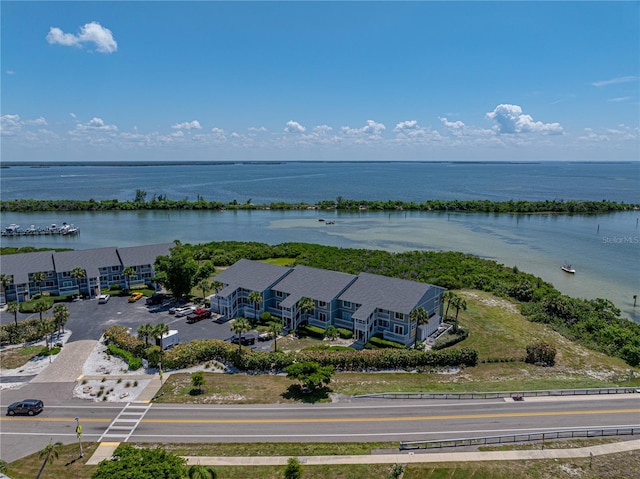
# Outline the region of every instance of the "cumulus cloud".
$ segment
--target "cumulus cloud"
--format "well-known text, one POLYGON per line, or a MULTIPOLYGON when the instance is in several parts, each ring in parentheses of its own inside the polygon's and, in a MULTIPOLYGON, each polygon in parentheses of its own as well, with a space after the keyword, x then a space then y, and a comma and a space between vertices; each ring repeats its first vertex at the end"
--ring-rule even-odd
POLYGON ((624 83, 631 82, 637 82, 640 78, 639 76, 622 76, 606 80, 598 81, 592 83, 592 86, 598 87, 602 87, 614 84, 624 83))
POLYGON ((563 127, 558 123, 543 123, 539 121, 534 121, 530 115, 523 114, 522 108, 518 105, 504 104, 500 104, 491 112, 486 113, 486 118, 494 120, 496 124, 494 128, 498 133, 504 133, 511 134, 535 132, 546 134, 563 134, 563 127))
POLYGON ((341 130, 344 134, 354 136, 367 136, 371 138, 381 138, 381 135, 386 129, 385 125, 377 122, 373 120, 367 120, 366 125, 360 128, 353 128, 346 126, 342 126, 341 130))
POLYGON ((66 46, 73 46, 82 48, 84 44, 94 44, 97 52, 104 53, 112 53, 118 50, 117 43, 113 37, 112 33, 109 29, 102 27, 98 22, 90 22, 81 27, 78 34, 66 33, 57 27, 51 27, 47 35, 46 40, 51 44, 58 44, 66 46))
POLYGON ((77 131, 88 132, 100 132, 98 131, 107 132, 113 132, 118 130, 117 126, 105 124, 105 122, 101 118, 95 117, 86 123, 78 123, 76 126, 77 131))
POLYGON ((249 126, 248 131, 253 132, 265 132, 268 130, 264 127, 250 127, 249 126))
POLYGON ((403 121, 398 123, 394 129, 394 131, 398 132, 410 130, 414 130, 418 128, 419 128, 417 120, 409 120, 407 121, 403 121))
POLYGON ((284 131, 288 133, 304 133, 306 130, 306 128, 298 122, 290 120, 286 124, 284 131))
POLYGON ((195 129, 200 129, 202 128, 198 120, 194 120, 190 122, 185 122, 172 125, 172 128, 181 130, 184 129, 188 130, 195 129))

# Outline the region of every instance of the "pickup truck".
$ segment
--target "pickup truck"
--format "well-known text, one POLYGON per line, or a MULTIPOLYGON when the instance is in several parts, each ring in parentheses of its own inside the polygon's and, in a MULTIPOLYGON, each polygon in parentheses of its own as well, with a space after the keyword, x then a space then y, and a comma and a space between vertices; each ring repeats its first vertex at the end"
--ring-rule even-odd
POLYGON ((203 309, 197 309, 187 316, 187 323, 194 323, 204 319, 209 318, 211 317, 211 313, 209 310, 203 309))

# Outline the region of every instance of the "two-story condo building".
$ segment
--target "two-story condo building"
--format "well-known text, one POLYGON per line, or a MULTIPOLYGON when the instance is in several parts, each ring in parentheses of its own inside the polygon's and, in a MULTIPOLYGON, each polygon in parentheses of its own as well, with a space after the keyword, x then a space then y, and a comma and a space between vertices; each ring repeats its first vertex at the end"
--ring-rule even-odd
POLYGON ((441 319, 444 288, 428 284, 366 273, 354 275, 303 266, 289 268, 248 260, 241 260, 216 276, 215 280, 223 284, 211 301, 212 310, 228 320, 240 316, 256 318, 266 311, 281 319, 285 331, 295 329, 304 321, 319 327, 326 328, 331 325, 352 330, 356 341, 366 343, 374 334, 381 334, 384 338, 410 346, 417 340, 423 340, 438 329, 441 319), (428 324, 418 325, 411 313, 419 308, 425 309, 429 316, 428 324), (259 292, 261 302, 253 302, 248 299, 252 292, 259 292), (304 308, 304 302, 311 302, 312 307, 304 308))
POLYGON ((3 288, 4 301, 13 301, 24 302, 35 294, 40 292, 58 296, 73 294, 79 294, 94 297, 100 294, 101 289, 106 289, 115 284, 125 287, 153 283, 155 258, 161 255, 169 255, 172 244, 151 245, 119 248, 113 247, 61 252, 52 251, 3 255, 0 265, 0 272, 10 277, 12 281, 3 288), (77 277, 73 272, 78 269, 84 271, 84 277, 77 277), (135 273, 129 276, 123 274, 128 267, 135 273), (36 273, 44 273, 44 279, 39 281, 36 273))

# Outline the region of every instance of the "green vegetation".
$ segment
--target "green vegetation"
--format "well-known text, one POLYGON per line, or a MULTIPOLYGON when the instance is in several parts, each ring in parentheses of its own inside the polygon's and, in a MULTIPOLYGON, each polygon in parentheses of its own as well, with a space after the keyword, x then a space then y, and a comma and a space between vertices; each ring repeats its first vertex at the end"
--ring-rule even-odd
POLYGON ((240 204, 236 201, 225 203, 217 201, 207 201, 199 195, 195 201, 190 201, 186 198, 178 200, 172 200, 163 195, 153 195, 148 201, 146 192, 137 189, 135 200, 122 202, 117 199, 99 200, 47 200, 25 199, 8 200, 0 202, 0 212, 97 211, 175 210, 211 210, 215 211, 230 210, 304 210, 312 207, 321 210, 360 211, 364 209, 376 211, 398 211, 470 212, 493 213, 526 213, 598 214, 636 209, 640 205, 619 203, 613 201, 557 200, 532 201, 520 200, 516 201, 462 200, 430 200, 420 203, 395 200, 379 201, 356 200, 339 197, 334 200, 325 200, 314 204, 277 202, 268 204, 254 204, 250 202, 240 204))
MULTIPOLYGON (((215 242, 201 245, 177 244, 172 250, 171 257, 188 258, 198 257, 199 269, 215 270, 214 266, 228 266, 240 259, 264 260, 272 258, 296 258, 295 263, 308 266, 354 274, 366 272, 439 285, 451 290, 475 289, 514 301, 528 320, 547 324, 570 340, 578 342, 594 350, 622 358, 633 366, 640 365, 640 325, 620 316, 620 311, 607 299, 578 299, 563 295, 550 284, 535 276, 521 271, 516 267, 507 267, 497 262, 458 252, 440 252, 416 251, 393 253, 385 251, 334 247, 301 243, 286 243, 274 245, 252 242, 215 242)), ((464 295, 450 295, 446 300, 445 309, 456 316, 467 313, 468 304, 464 295)), ((159 259, 157 266, 166 263, 167 259, 159 259)))
MULTIPOLYGON (((489 479, 509 477, 517 477, 523 479, 555 479, 568 476, 568 470, 576 477, 587 479, 619 478, 640 479, 637 465, 640 460, 640 452, 634 451, 595 457, 591 462, 589 457, 560 460, 553 459, 547 460, 450 463, 421 463, 405 465, 403 478, 407 479, 430 478, 460 478, 489 479)), ((236 443, 191 444, 162 444, 166 453, 178 456, 194 455, 199 456, 257 456, 274 455, 288 457, 318 455, 341 455, 372 454, 375 450, 396 449, 398 443, 306 443, 236 443)), ((78 458, 78 443, 60 446, 58 460, 47 466, 45 477, 54 477, 58 479, 91 479, 100 466, 85 465, 95 450, 98 443, 83 443, 85 458, 78 458)), ((325 479, 330 478, 353 479, 367 478, 374 479, 388 479, 392 465, 332 465, 322 466, 301 465, 303 479, 325 479)), ((233 479, 258 478, 265 479, 283 479, 286 466, 214 466, 218 479, 233 479)), ((7 474, 14 479, 33 479, 36 475, 41 462, 36 453, 8 464, 7 474)), ((141 444, 140 446, 153 450, 157 444, 141 444)), ((576 441, 579 447, 588 446, 582 441, 576 441)), ((564 447, 570 447, 572 443, 567 443, 564 447)))
POLYGON ((159 447, 153 448, 139 448, 129 444, 120 444, 115 451, 113 459, 103 461, 99 464, 96 472, 91 475, 91 479, 113 479, 118 478, 155 479, 160 477, 166 479, 185 479, 187 470, 186 460, 159 447))

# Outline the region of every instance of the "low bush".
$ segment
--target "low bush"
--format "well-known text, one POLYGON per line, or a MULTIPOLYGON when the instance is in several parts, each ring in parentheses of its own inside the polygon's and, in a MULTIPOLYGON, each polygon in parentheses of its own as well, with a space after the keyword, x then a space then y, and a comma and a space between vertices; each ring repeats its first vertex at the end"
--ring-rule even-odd
POLYGON ((343 328, 337 328, 337 330, 338 334, 341 339, 352 339, 353 337, 353 332, 350 330, 343 328))
POLYGON ((61 347, 57 346, 48 349, 45 345, 37 355, 40 356, 52 356, 57 354, 61 351, 61 347))
POLYGON ((386 340, 377 335, 370 338, 368 343, 365 346, 366 349, 381 349, 388 348, 403 349, 407 349, 403 344, 392 341, 386 340))
POLYGON ((127 362, 130 370, 136 370, 142 368, 142 361, 140 357, 135 356, 130 352, 118 347, 114 344, 109 344, 107 348, 108 352, 113 355, 119 357, 127 362))
POLYGON ((305 325, 303 326, 299 326, 297 332, 298 336, 308 336, 317 338, 321 339, 325 338, 326 330, 322 328, 310 325, 305 325))
POLYGON ((525 362, 545 366, 552 366, 555 364, 556 348, 551 344, 543 342, 536 342, 528 345, 526 349, 526 355, 525 362))
POLYGON ((468 330, 465 330, 461 328, 458 328, 458 332, 454 332, 451 330, 439 337, 435 342, 432 347, 433 350, 440 350, 454 345, 468 338, 469 334, 468 330))

